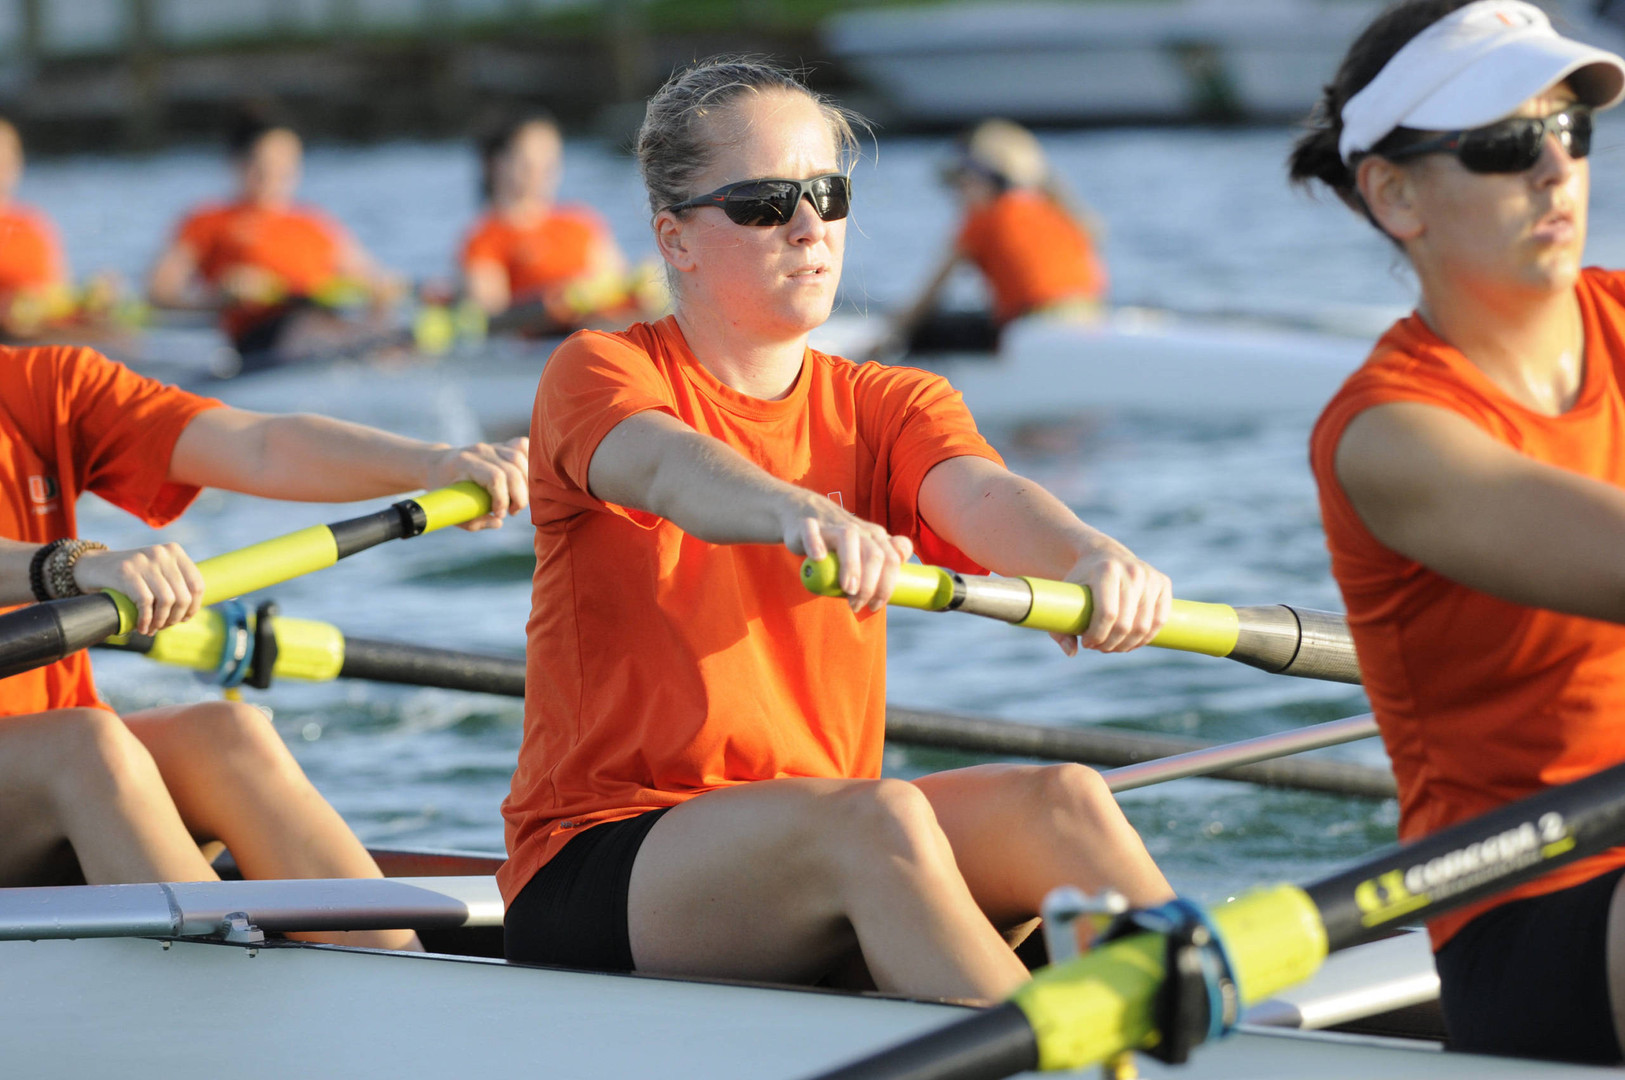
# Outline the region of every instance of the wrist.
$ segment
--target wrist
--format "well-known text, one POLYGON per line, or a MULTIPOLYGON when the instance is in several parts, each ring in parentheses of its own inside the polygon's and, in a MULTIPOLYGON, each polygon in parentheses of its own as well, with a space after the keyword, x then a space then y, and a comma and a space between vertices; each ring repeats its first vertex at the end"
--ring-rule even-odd
POLYGON ((426 489, 431 489, 442 486, 443 472, 456 450, 447 443, 424 443, 422 447, 422 463, 420 468, 417 486, 426 489))
POLYGON ((39 575, 50 600, 82 595, 83 591, 76 576, 76 569, 82 557, 91 552, 107 550, 107 545, 98 542, 76 539, 63 539, 46 546, 44 557, 40 560, 41 570, 39 575))

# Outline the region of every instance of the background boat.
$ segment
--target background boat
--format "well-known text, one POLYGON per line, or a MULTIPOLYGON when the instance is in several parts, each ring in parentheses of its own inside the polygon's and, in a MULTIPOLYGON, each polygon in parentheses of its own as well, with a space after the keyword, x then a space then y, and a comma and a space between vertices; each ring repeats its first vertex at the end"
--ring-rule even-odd
MULTIPOLYGON (((852 67, 877 97, 886 119, 915 127, 964 126, 991 114, 1039 124, 1234 121, 1295 121, 1306 116, 1355 35, 1384 7, 1380 0, 1180 0, 1158 3, 967 2, 860 10, 841 14, 826 22, 823 35, 830 51, 852 67)), ((1594 18, 1595 5, 1574 0, 1554 4, 1570 35, 1618 49, 1622 27, 1594 18)))

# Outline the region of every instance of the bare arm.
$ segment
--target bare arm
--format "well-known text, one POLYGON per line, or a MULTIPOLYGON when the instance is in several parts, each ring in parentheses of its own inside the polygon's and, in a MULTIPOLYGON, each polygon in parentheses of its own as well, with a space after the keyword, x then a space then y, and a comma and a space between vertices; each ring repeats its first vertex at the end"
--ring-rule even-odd
POLYGON ((426 443, 360 425, 313 415, 270 415, 226 408, 203 411, 188 424, 175 445, 167 478, 176 483, 223 488, 271 498, 319 502, 355 501, 472 479, 492 494, 493 515, 471 524, 472 529, 492 526, 528 505, 528 439, 520 438, 495 446, 482 444, 461 448, 426 443))
POLYGON ((508 310, 512 302, 507 272, 500 264, 486 260, 476 260, 468 264, 465 270, 465 288, 468 295, 480 309, 488 315, 498 315, 508 310))
POLYGON ((396 304, 407 291, 407 283, 403 278, 381 266, 360 244, 350 239, 340 247, 337 263, 338 276, 364 283, 372 307, 376 311, 384 311, 396 304))
MULTIPOLYGON (((1134 556, 1124 545, 1081 521, 1069 508, 1039 485, 984 458, 966 456, 947 459, 928 472, 919 491, 919 511, 935 531, 979 563, 998 573, 1060 579, 1090 586, 1095 598, 1095 615, 1081 641, 1084 646, 1110 652, 1135 648, 1149 641, 1166 620, 1171 609, 1171 585, 1165 576, 1134 556)), ((1081 639, 1055 636, 1065 650, 1072 653, 1081 639)))
POLYGON ((149 275, 147 289, 150 301, 161 307, 185 309, 212 309, 219 306, 220 298, 204 285, 198 275, 198 264, 196 254, 189 245, 176 241, 162 254, 149 275))
POLYGON ((855 610, 866 604, 877 611, 891 594, 901 560, 913 552, 910 542, 850 513, 827 498, 774 477, 720 441, 700 433, 666 413, 648 410, 620 422, 603 438, 588 467, 588 488, 596 499, 656 514, 696 537, 717 544, 782 543, 795 554, 816 557, 835 551, 842 563, 842 586, 855 610))
POLYGON ((1360 518, 1381 543, 1461 584, 1516 603, 1625 623, 1625 490, 1531 459, 1498 442, 1463 417, 1442 408, 1409 402, 1379 406, 1361 413, 1349 424, 1336 451, 1335 473, 1360 518))

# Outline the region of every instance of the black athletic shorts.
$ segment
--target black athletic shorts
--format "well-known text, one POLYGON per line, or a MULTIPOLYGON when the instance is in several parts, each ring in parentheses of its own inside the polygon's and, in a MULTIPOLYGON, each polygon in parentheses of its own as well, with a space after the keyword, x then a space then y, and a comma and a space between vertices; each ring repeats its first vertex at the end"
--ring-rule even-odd
POLYGON ((1625 867, 1557 892, 1513 901, 1478 915, 1434 955, 1441 982, 1441 999, 1450 1045, 1455 1050, 1603 1064, 1620 1063, 1623 1055, 1614 1028, 1607 976, 1607 918, 1613 894, 1625 867))
POLYGON ((631 971, 634 966, 628 931, 628 891, 634 860, 647 833, 668 808, 660 808, 630 818, 592 826, 575 835, 530 880, 506 911, 504 922, 504 949, 507 960, 598 971, 631 971))

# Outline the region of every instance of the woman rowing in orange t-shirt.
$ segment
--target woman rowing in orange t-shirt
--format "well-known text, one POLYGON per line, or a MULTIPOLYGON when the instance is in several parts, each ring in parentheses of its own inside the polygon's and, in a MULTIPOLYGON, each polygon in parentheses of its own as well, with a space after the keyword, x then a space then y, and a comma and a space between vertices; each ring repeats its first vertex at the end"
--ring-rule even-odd
POLYGON ((557 124, 547 116, 532 116, 494 131, 481 141, 482 192, 490 208, 466 239, 461 257, 466 293, 492 320, 493 327, 531 335, 554 334, 593 325, 623 325, 642 314, 644 289, 629 276, 627 262, 602 218, 587 206, 555 203, 562 165, 563 143, 557 124))
POLYGON ((959 141, 958 153, 944 173, 959 200, 964 216, 957 238, 918 296, 897 320, 876 353, 993 352, 1004 327, 1017 318, 1044 312, 1089 317, 1097 315, 1107 289, 1107 274, 1097 251, 1088 213, 1074 208, 1055 177, 1036 136, 1010 121, 995 119, 982 122, 959 141), (946 312, 937 308, 943 291, 955 270, 967 262, 981 272, 990 293, 990 311, 946 312))
MULTIPOLYGON (((1625 87, 1625 60, 1558 36, 1538 7, 1513 0, 1413 0, 1386 11, 1356 40, 1291 160, 1294 179, 1323 181, 1405 253, 1421 285, 1418 310, 1395 325, 1324 410, 1310 447, 1333 569, 1346 602, 1364 679, 1400 788, 1400 836, 1416 838, 1625 760, 1625 322, 1625 273, 1583 268, 1593 111, 1615 105, 1625 87)), ((1430 923, 1451 1044, 1463 1050, 1620 1062, 1625 1019, 1625 847, 1561 867, 1538 880, 1430 923)), ((1472 884, 1473 861, 1462 861, 1463 876, 1416 886, 1438 892, 1472 884)))
POLYGON ((915 369, 855 363, 809 350, 807 336, 829 316, 842 270, 853 138, 848 118, 779 69, 756 61, 710 61, 676 74, 650 102, 637 145, 658 247, 670 270, 677 313, 618 333, 580 332, 554 352, 542 374, 532 426, 532 500, 537 562, 528 635, 526 726, 506 814, 509 859, 500 872, 509 958, 584 967, 811 982, 858 959, 882 990, 957 998, 999 998, 1028 977, 1002 934, 1030 923, 1053 886, 1115 887, 1141 906, 1167 900, 1170 889, 1098 775, 1083 766, 986 765, 906 781, 883 778, 886 603, 902 560, 918 547, 932 560, 1089 583, 1102 606, 1081 644, 1113 652, 1147 643, 1170 611, 1169 580, 1030 481, 1007 472, 945 380, 915 369), (808 595, 798 581, 800 556, 838 553, 848 605, 808 595))
POLYGON ((266 367, 362 345, 378 336, 387 313, 405 290, 401 279, 383 270, 342 227, 322 213, 293 203, 302 168, 302 141, 290 127, 258 110, 245 110, 235 121, 228 141, 240 189, 234 202, 207 206, 189 214, 151 272, 148 288, 152 303, 167 308, 220 310, 223 325, 247 368, 266 367), (369 308, 366 320, 354 320, 334 309, 357 297, 369 308))
MULTIPOLYGON (((527 505, 526 441, 452 449, 318 416, 253 414, 144 378, 84 347, 0 348, 0 609, 112 587, 138 605, 137 632, 152 633, 198 614, 203 590, 199 571, 177 543, 120 551, 78 538, 77 499, 88 490, 157 527, 178 518, 206 486, 295 501, 352 501, 472 479, 490 491, 494 514, 468 527, 485 529, 527 505)), ((261 878, 377 877, 380 871, 364 847, 306 777, 262 711, 239 702, 174 705, 118 716, 98 696, 84 652, 0 682, 0 888, 86 881, 94 884, 209 880, 217 876, 198 845, 223 841, 246 876, 261 878)), ((410 929, 304 935, 315 939, 385 947, 415 947, 410 929)))

